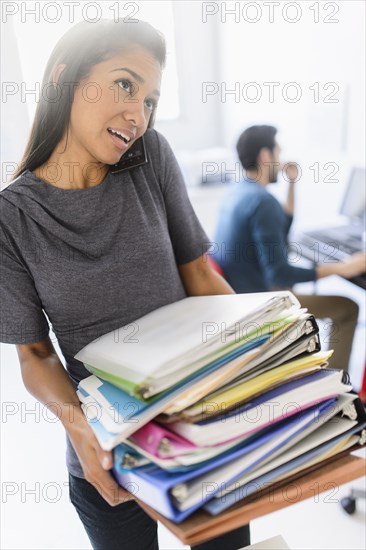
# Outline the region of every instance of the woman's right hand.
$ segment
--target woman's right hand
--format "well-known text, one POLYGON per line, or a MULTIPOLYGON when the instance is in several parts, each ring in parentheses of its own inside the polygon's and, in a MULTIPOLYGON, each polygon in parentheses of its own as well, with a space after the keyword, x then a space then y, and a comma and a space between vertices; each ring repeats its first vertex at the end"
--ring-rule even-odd
POLYGON ((28 391, 40 402, 51 409, 54 414, 54 404, 57 405, 57 413, 66 431, 80 461, 86 480, 94 485, 104 499, 112 506, 134 499, 134 494, 138 493, 138 487, 132 486, 133 494, 119 486, 109 471, 113 465, 112 453, 103 451, 98 442, 84 415, 77 395, 69 377, 49 337, 33 344, 23 344, 17 346, 23 380, 28 391))
POLYGON ((112 452, 105 451, 101 448, 81 409, 78 409, 73 419, 66 428, 67 433, 70 439, 81 464, 86 480, 94 486, 105 500, 112 506, 134 499, 134 495, 118 485, 108 470, 112 469, 113 461, 112 452))

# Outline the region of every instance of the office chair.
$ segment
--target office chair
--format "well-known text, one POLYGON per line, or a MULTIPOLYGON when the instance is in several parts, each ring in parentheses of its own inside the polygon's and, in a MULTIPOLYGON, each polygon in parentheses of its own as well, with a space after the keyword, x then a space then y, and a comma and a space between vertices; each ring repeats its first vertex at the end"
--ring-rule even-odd
MULTIPOLYGON (((350 494, 346 497, 342 498, 340 503, 345 512, 351 515, 355 513, 356 509, 356 500, 361 498, 366 500, 366 490, 362 489, 351 489, 350 494)), ((359 393, 359 396, 366 409, 366 361, 365 363, 363 377, 363 379, 359 393)))
POLYGON ((214 271, 215 271, 225 279, 224 273, 223 272, 221 268, 215 260, 209 255, 207 255, 207 259, 209 264, 214 271))

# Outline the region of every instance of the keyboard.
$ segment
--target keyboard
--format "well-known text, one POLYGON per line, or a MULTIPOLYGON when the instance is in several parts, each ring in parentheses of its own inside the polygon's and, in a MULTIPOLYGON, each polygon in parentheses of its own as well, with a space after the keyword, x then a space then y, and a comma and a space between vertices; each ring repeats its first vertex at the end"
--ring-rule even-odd
POLYGON ((312 231, 304 235, 313 242, 313 244, 317 243, 323 249, 332 247, 336 250, 334 253, 337 258, 338 251, 340 252, 339 259, 344 259, 344 254, 349 255, 364 250, 364 245, 361 234, 346 234, 338 229, 330 230, 325 232, 319 231, 312 231))
POLYGON ((306 258, 311 260, 316 263, 332 263, 346 260, 355 252, 361 250, 353 244, 345 243, 340 243, 331 240, 325 241, 316 236, 308 234, 304 234, 296 237, 296 242, 301 248, 302 253, 306 258))
MULTIPOLYGON (((365 246, 361 239, 358 239, 352 236, 348 237, 343 234, 343 243, 338 240, 329 238, 328 230, 326 235, 320 231, 311 231, 313 232, 298 234, 291 240, 301 248, 301 255, 305 258, 315 263, 319 264, 323 263, 328 264, 347 260, 353 253, 363 251, 365 246)), ((362 274, 358 276, 348 279, 351 282, 362 288, 366 289, 366 274, 362 274)))

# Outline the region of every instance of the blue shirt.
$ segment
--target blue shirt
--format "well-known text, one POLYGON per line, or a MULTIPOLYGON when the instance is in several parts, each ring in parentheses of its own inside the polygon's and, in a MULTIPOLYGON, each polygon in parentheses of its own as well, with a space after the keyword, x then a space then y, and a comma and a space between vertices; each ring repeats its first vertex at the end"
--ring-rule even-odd
POLYGON ((236 292, 240 293, 268 291, 274 289, 290 288, 296 283, 312 281, 316 279, 316 273, 315 268, 306 269, 297 266, 301 256, 301 248, 295 243, 288 244, 287 237, 293 218, 285 213, 277 199, 258 183, 249 179, 244 179, 226 196, 221 208, 218 225, 213 246, 210 254, 223 270, 226 279, 236 292))

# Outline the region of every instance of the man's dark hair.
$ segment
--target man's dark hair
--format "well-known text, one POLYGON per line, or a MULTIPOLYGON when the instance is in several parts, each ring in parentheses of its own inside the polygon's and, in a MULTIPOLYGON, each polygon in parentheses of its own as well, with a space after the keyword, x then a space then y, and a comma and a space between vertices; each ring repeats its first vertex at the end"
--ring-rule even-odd
POLYGON ((256 125, 248 128, 241 134, 238 140, 236 148, 241 164, 246 170, 258 168, 257 161, 259 153, 262 148, 268 148, 272 153, 276 144, 275 141, 275 137, 277 130, 275 127, 267 125, 256 125))

